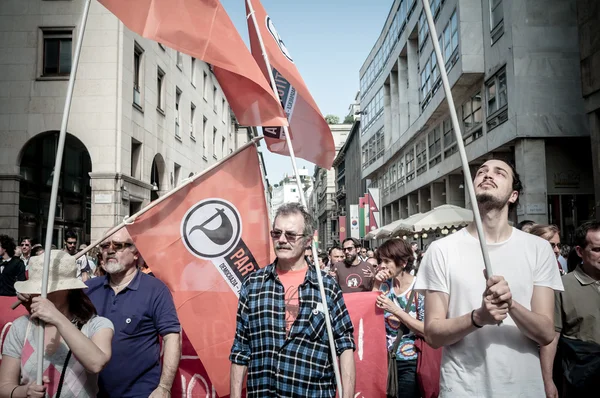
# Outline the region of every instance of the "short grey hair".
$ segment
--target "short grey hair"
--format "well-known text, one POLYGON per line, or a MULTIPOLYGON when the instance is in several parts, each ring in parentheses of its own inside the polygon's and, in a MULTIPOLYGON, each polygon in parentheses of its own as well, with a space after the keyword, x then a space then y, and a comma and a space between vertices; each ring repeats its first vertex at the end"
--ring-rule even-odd
POLYGON ((303 235, 308 238, 314 234, 313 217, 307 210, 304 206, 299 203, 290 202, 282 205, 277 209, 273 223, 273 227, 276 219, 281 215, 285 216, 293 214, 299 214, 303 216, 304 222, 304 226, 303 235))

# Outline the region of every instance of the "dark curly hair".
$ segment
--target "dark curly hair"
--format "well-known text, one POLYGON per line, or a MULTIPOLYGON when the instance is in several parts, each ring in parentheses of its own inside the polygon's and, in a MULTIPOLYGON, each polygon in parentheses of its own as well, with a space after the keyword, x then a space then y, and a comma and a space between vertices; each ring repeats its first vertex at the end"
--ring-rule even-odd
POLYGON ((381 263, 383 257, 391 260, 398 266, 402 261, 406 261, 406 267, 403 269, 408 272, 413 269, 414 259, 413 251, 410 244, 403 239, 393 238, 395 239, 390 239, 383 243, 376 251, 376 258, 378 263, 381 263))
POLYGON ((0 235, 0 245, 7 253, 11 258, 15 255, 16 244, 13 238, 7 235, 2 234, 4 235, 0 235))

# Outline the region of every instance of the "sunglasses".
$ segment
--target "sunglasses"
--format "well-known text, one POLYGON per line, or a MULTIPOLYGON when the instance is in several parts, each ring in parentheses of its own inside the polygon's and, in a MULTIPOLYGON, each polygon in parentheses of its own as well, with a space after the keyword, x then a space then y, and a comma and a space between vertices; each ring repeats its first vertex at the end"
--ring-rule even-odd
POLYGON ((560 250, 562 248, 562 244, 561 243, 557 243, 549 242, 552 248, 553 249, 558 248, 560 250))
POLYGON ((118 252, 122 251, 126 248, 132 247, 133 245, 132 243, 124 242, 118 242, 112 241, 110 242, 105 242, 99 245, 99 246, 102 251, 108 251, 111 246, 112 246, 115 251, 118 252))
POLYGON ((31 244, 23 243, 25 244, 21 244, 21 247, 29 247, 30 245, 31 244))
POLYGON ((290 232, 285 232, 278 230, 273 230, 269 232, 272 238, 272 239, 279 240, 282 235, 283 234, 288 242, 291 243, 295 242, 296 240, 305 236, 304 234, 298 234, 290 232))
POLYGON ((352 251, 357 248, 354 246, 350 246, 348 247, 344 247, 343 250, 344 252, 348 251, 352 251))
POLYGON ((66 242, 65 241, 66 245, 72 246, 77 244, 76 240, 75 242, 71 242, 67 241, 66 242))

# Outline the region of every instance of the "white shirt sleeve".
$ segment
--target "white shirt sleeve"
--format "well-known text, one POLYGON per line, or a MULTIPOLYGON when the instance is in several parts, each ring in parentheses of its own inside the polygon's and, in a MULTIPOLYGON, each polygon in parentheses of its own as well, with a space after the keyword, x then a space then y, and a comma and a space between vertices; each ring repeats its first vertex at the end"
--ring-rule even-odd
POLYGON ((549 244, 542 242, 542 244, 537 246, 537 262, 534 274, 534 286, 538 286, 549 287, 556 291, 562 291, 564 290, 556 257, 549 244))
POLYGON ((417 280, 415 286, 415 290, 423 292, 427 290, 439 291, 450 295, 448 265, 446 259, 442 250, 436 242, 432 242, 425 254, 422 260, 417 276, 417 280))

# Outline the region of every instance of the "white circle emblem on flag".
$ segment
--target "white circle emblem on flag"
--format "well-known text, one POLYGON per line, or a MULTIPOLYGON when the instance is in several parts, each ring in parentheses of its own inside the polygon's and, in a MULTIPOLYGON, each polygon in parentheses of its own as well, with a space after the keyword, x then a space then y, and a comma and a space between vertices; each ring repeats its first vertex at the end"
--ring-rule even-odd
POLYGON ((266 18, 266 25, 267 29, 277 44, 280 49, 282 53, 290 62, 294 63, 290 53, 285 44, 278 33, 273 23, 273 22, 268 15, 266 18))
POLYGON ((217 198, 211 198, 202 200, 194 205, 187 211, 182 220, 181 229, 182 240, 188 251, 199 258, 208 259, 222 257, 228 254, 238 243, 241 237, 242 231, 242 227, 240 214, 233 204, 225 200, 217 198))

